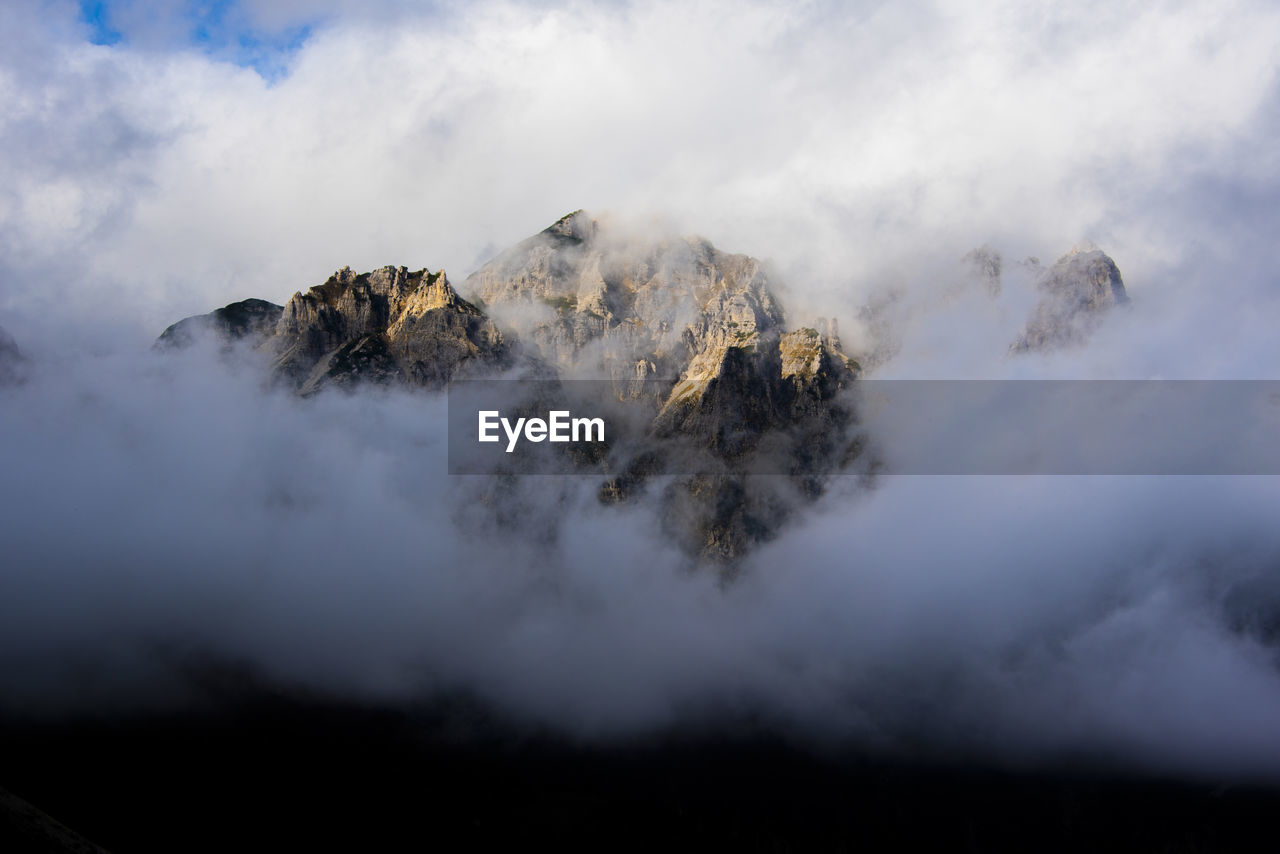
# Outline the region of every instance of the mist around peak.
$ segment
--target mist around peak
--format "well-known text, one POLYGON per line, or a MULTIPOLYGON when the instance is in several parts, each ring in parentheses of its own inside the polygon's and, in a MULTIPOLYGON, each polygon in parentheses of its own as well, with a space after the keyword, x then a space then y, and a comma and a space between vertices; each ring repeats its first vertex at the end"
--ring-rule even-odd
MULTIPOLYGON (((686 497, 663 474, 616 502, 602 502, 598 483, 566 477, 482 481, 447 475, 445 371, 416 384, 343 382, 367 369, 398 379, 438 356, 416 350, 422 328, 449 333, 451 366, 482 352, 504 365, 506 329, 551 365, 581 353, 705 389, 732 349, 806 377, 836 349, 874 379, 1275 379, 1280 360, 1277 336, 1276 9, 1243 2, 1229 15, 1197 3, 1140 14, 1103 4, 1052 10, 651 3, 544 9, 495 2, 436 16, 334 3, 276 79, 158 35, 93 44, 74 8, 17 2, 0 13, 22 36, 0 62, 10 109, 0 124, 0 322, 21 351, 22 383, 0 382, 0 713, 42 721, 198 708, 209 701, 200 676, 227 666, 283 693, 402 708, 462 695, 518 725, 597 745, 747 721, 796 744, 1036 769, 1082 761, 1192 780, 1280 777, 1276 485, 1273 476, 833 477, 819 495, 784 477, 769 482, 754 513, 713 482, 692 485, 710 521, 757 534, 728 579, 705 569, 681 542, 686 497), (169 325, 253 299, 260 312, 166 353, 150 347, 169 325), (288 348, 256 349, 274 311, 296 299, 288 348), (724 322, 696 352, 681 335, 709 309, 724 322), (1010 345, 1065 316, 1072 334, 1011 352, 1010 345), (1088 235, 1109 260, 1069 248, 1088 235), (457 302, 426 280, 443 269, 457 302)), ((247 4, 274 27, 290 15, 247 4)))

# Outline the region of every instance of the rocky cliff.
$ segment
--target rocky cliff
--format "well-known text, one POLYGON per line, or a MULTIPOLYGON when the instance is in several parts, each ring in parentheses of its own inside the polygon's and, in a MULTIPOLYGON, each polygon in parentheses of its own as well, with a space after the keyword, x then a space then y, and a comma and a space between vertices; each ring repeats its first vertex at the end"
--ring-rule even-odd
POLYGON ((497 257, 467 278, 464 288, 517 330, 527 347, 568 376, 618 380, 667 379, 675 381, 663 404, 658 426, 667 430, 703 434, 714 440, 738 429, 753 433, 792 422, 800 414, 814 414, 839 388, 856 378, 860 366, 841 352, 833 323, 788 332, 783 313, 760 262, 746 255, 722 253, 703 238, 654 238, 618 231, 578 210, 497 257))
POLYGON ((463 287, 515 326, 537 355, 573 376, 676 377, 696 362, 695 371, 704 375, 727 346, 746 346, 757 333, 776 332, 784 320, 759 262, 747 256, 722 253, 702 238, 652 238, 616 230, 578 211, 505 252, 468 277, 463 287))
POLYGON ((295 294, 283 307, 256 298, 234 303, 208 314, 187 318, 167 328, 156 341, 159 348, 188 346, 201 335, 210 335, 227 345, 240 341, 271 354, 273 378, 307 396, 327 387, 351 388, 357 385, 397 382, 428 388, 442 388, 458 371, 498 369, 508 364, 508 346, 494 324, 478 308, 457 295, 443 272, 416 271, 390 266, 357 275, 349 267, 336 272, 323 284, 295 294))
POLYGON ((669 532, 689 551, 709 560, 731 561, 774 533, 795 506, 821 492, 821 482, 812 474, 834 471, 846 452, 853 413, 838 394, 858 377, 859 365, 842 352, 833 321, 790 330, 762 263, 746 255, 724 253, 702 238, 652 238, 612 227, 578 210, 497 257, 468 277, 464 286, 497 317, 506 319, 536 356, 570 377, 606 378, 624 386, 637 380, 664 381, 650 440, 635 448, 626 475, 609 480, 601 489, 602 501, 624 501, 643 491, 648 470, 680 470, 672 455, 700 453, 698 468, 716 469, 679 478, 661 496, 669 532), (797 476, 772 479, 749 476, 750 471, 797 476))
POLYGON ((1036 283, 1042 295, 1021 336, 1010 346, 1013 352, 1053 349, 1083 344, 1094 331, 1112 308, 1129 302, 1119 269, 1109 256, 1090 244, 1082 244, 1057 260, 1050 269, 1041 273, 1036 283))
POLYGON ((358 275, 348 267, 335 273, 324 284, 294 295, 284 306, 271 345, 276 356, 274 371, 279 378, 308 395, 329 385, 347 387, 362 383, 405 382, 419 387, 440 388, 460 371, 500 368, 507 363, 508 349, 501 333, 482 311, 456 294, 444 272, 416 271, 390 266, 358 275))
POLYGON ((179 348, 189 346, 202 336, 209 335, 227 345, 247 339, 258 345, 273 335, 283 307, 260 299, 251 298, 225 306, 207 314, 188 317, 166 328, 156 341, 157 348, 179 348))

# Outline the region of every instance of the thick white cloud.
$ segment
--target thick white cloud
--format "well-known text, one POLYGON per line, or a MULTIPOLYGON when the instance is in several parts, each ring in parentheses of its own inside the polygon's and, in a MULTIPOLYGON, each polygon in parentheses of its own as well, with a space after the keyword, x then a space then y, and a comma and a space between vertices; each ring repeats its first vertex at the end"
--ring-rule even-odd
POLYGON ((727 707, 878 744, 934 740, 1029 757, 1088 751, 1178 767, 1278 774, 1275 657, 1233 598, 1276 577, 1272 479, 897 479, 870 493, 845 485, 749 563, 740 582, 723 590, 660 545, 649 509, 609 510, 569 489, 554 549, 498 544, 455 527, 461 495, 442 475, 439 401, 410 395, 294 404, 193 354, 162 365, 140 352, 169 321, 252 295, 280 301, 344 266, 445 266, 458 281, 487 255, 578 207, 668 218, 728 249, 773 259, 787 280, 789 309, 836 314, 856 340, 855 308, 878 289, 899 288, 897 376, 1276 377, 1275 234, 1280 224, 1275 112, 1280 12, 1273 4, 669 3, 370 7, 337 1, 320 5, 247 3, 240 14, 266 32, 315 23, 277 82, 177 43, 172 23, 126 21, 128 45, 90 46, 70 4, 5 4, 0 22, 22 35, 0 60, 0 322, 38 362, 32 383, 0 392, 0 470, 5 471, 0 676, 6 697, 36 703, 121 696, 118 681, 202 652, 247 661, 280 679, 387 697, 445 684, 580 733, 623 733, 727 707), (1088 350, 1010 361, 1003 354, 1033 299, 1021 257, 1051 258, 1088 236, 1118 259, 1135 305, 1107 319, 1088 350), (1006 253, 1006 290, 998 301, 957 286, 957 258, 983 241, 1006 253), (114 673, 97 688, 66 674, 114 673))
POLYGON ((284 79, 269 86, 256 73, 188 51, 78 43, 66 19, 47 24, 10 12, 45 58, 31 66, 32 49, 2 61, 6 96, 3 231, 11 282, 1 311, 31 315, 33 294, 49 294, 156 324, 251 294, 281 300, 346 263, 363 269, 387 263, 444 266, 461 278, 484 256, 577 207, 667 216, 726 247, 778 260, 796 288, 827 299, 920 271, 986 240, 1014 255, 1054 255, 1087 235, 1111 250, 1139 290, 1185 252, 1191 228, 1232 242, 1226 228, 1188 214, 1171 222, 1156 208, 1206 188, 1194 183, 1277 182, 1275 156, 1241 142, 1269 137, 1263 122, 1274 102, 1276 9, 1270 4, 1071 5, 982 4, 751 4, 707 3, 570 4, 549 9, 511 3, 361 14, 339 3, 321 7, 317 16, 245 7, 246 21, 267 28, 319 20, 284 79), (36 271, 51 263, 68 270, 63 282, 40 281, 36 271))

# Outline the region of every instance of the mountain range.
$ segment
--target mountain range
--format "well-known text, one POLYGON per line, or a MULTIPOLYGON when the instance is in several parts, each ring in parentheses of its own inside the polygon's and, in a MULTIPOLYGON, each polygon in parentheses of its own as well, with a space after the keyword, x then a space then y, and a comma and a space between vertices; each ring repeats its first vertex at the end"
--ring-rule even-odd
MULTIPOLYGON (((624 502, 658 489, 665 530, 695 560, 729 567, 754 546, 773 537, 795 510, 823 493, 829 476, 847 467, 860 453, 856 409, 846 392, 887 358, 872 339, 852 355, 843 348, 833 319, 815 319, 806 326, 792 324, 772 288, 766 264, 747 255, 724 253, 703 238, 640 235, 577 210, 491 259, 455 288, 445 273, 389 266, 361 274, 345 268, 281 305, 252 298, 173 324, 159 336, 158 349, 181 348, 206 335, 228 346, 242 342, 268 357, 271 382, 304 397, 335 389, 396 385, 438 390, 459 379, 507 377, 607 380, 626 397, 626 389, 660 389, 642 416, 650 421, 642 445, 623 450, 632 462, 600 482, 598 496, 603 503, 624 502), (715 466, 664 480, 655 460, 692 446, 715 466), (781 473, 773 478, 748 474, 764 470, 781 473)), ((1021 334, 1009 346, 1011 354, 1081 345, 1111 309, 1128 301, 1119 268, 1106 253, 1089 244, 1077 246, 1046 269, 1030 258, 1040 297, 1021 334)), ((993 297, 1000 293, 1003 260, 985 246, 964 258, 993 297)))

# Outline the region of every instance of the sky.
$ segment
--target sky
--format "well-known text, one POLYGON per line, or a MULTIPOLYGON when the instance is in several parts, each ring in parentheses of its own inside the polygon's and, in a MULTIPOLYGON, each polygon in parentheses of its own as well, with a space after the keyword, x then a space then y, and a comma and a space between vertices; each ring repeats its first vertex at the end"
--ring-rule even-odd
POLYGON ((935 742, 1017 762, 1085 753, 1188 774, 1280 776, 1278 647, 1264 628, 1280 609, 1274 478, 897 478, 870 491, 842 483, 750 561, 728 590, 663 544, 653 506, 609 513, 569 484, 549 502, 527 483, 528 527, 554 530, 553 546, 501 541, 467 510, 473 497, 444 475, 441 399, 403 394, 301 403, 261 393, 252 367, 199 351, 161 362, 147 348, 168 323, 250 296, 281 303, 344 266, 445 269, 456 285, 493 254, 579 208, 651 221, 769 261, 789 317, 835 316, 851 348, 867 338, 859 307, 882 301, 899 349, 884 378, 1275 379, 1280 371, 1275 235, 1280 231, 1280 8, 1269 2, 1072 3, 734 3, 80 2, 17 0, 0 8, 0 30, 17 35, 0 59, 0 323, 32 362, 30 382, 0 392, 1 527, 0 694, 13 706, 46 711, 170 701, 178 663, 209 656, 249 662, 277 680, 384 699, 461 686, 505 709, 563 731, 603 738, 750 708, 783 725, 878 747, 935 742), (1005 354, 1036 297, 1025 257, 1050 262, 1084 239, 1115 258, 1132 300, 1081 350, 1011 360, 1005 354), (985 244, 1005 257, 1004 291, 994 300, 966 282, 962 256, 985 244))
POLYGON ((52 306, 79 310, 84 341, 106 319, 147 340, 173 320, 253 295, 281 302, 345 265, 444 268, 458 281, 493 253, 578 208, 664 218, 725 248, 772 260, 796 291, 795 310, 852 313, 871 291, 930 278, 967 251, 986 242, 1016 261, 1031 255, 1050 260, 1087 237, 1117 257, 1134 295, 1170 287, 1171 271, 1187 263, 1261 277, 1241 255, 1265 258, 1274 224, 1275 9, 1268 3, 1098 4, 799 3, 357 4, 13 2, 4 11, 6 29, 25 36, 3 61, 3 293, 0 318, 8 326, 39 324, 52 306))
POLYGON ((252 69, 270 83, 287 73, 290 56, 304 44, 310 34, 311 24, 304 18, 291 25, 269 28, 254 13, 235 2, 160 4, 84 0, 80 4, 80 19, 88 29, 88 39, 92 44, 104 46, 177 45, 200 51, 212 58, 252 69))

